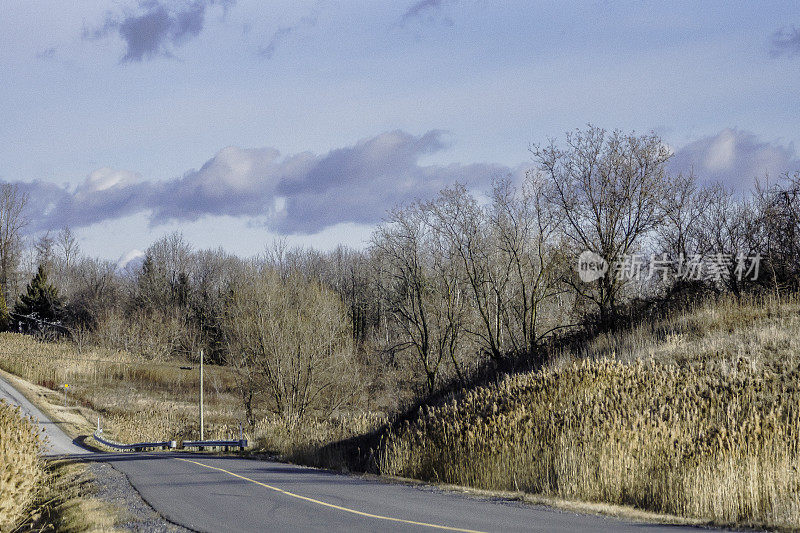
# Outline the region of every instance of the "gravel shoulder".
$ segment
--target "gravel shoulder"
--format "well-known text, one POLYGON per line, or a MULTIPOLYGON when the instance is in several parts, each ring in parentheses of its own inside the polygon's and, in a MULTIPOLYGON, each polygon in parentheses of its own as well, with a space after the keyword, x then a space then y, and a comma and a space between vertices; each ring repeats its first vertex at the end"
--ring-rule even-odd
POLYGON ((133 488, 124 474, 116 470, 108 463, 95 461, 86 463, 86 467, 94 477, 96 491, 93 496, 111 505, 120 511, 115 526, 119 530, 140 533, 183 533, 192 531, 185 528, 171 523, 158 514, 152 507, 143 500, 137 491, 133 488))

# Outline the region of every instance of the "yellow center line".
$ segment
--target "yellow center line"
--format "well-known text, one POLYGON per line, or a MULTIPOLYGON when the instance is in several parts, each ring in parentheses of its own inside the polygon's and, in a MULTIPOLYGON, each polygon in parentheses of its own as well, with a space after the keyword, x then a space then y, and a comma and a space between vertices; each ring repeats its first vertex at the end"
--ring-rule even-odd
POLYGON ((452 531, 464 533, 484 533, 480 531, 453 527, 429 523, 403 519, 368 513, 341 506, 293 493, 289 491, 257 481, 221 468, 208 465, 192 460, 176 457, 175 459, 195 464, 206 468, 223 472, 235 477, 261 486, 276 492, 295 498, 317 504, 326 507, 361 516, 371 518, 414 525, 427 527, 442 530, 452 531))

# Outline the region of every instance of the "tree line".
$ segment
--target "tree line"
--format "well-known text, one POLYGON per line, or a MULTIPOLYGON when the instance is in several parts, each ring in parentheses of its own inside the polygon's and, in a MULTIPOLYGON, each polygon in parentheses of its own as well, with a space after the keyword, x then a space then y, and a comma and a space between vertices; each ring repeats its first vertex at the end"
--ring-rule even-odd
POLYGON ((435 196, 391 209, 365 249, 337 248, 330 252, 293 248, 277 241, 256 258, 239 258, 222 250, 196 250, 177 232, 152 243, 140 264, 119 270, 113 263, 84 256, 69 228, 39 237, 30 247, 23 246, 25 198, 13 185, 0 185, 0 285, 11 312, 5 325, 44 335, 55 333, 45 323, 57 324, 80 348, 92 344, 126 350, 144 359, 194 359, 202 348, 212 362, 235 368, 243 407, 251 424, 266 409, 290 422, 359 404, 387 408, 415 395, 434 393, 446 384, 465 384, 484 368, 500 368, 510 360, 536 366, 564 339, 624 325, 645 314, 714 294, 797 290, 800 283, 800 175, 784 175, 771 185, 758 180, 750 194, 738 195, 721 184, 705 184, 692 174, 671 175, 666 171, 670 153, 659 137, 589 127, 566 134, 565 139, 531 147, 532 167, 523 178, 499 177, 488 191, 472 191, 457 183, 435 196), (578 258, 589 251, 608 271, 589 282, 581 278, 578 258))

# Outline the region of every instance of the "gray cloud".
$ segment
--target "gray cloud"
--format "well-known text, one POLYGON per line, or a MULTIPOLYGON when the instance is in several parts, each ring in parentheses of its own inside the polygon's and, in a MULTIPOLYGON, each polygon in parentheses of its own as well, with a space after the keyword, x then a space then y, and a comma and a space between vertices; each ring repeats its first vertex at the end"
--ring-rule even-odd
POLYGON ((342 222, 375 223, 381 220, 388 208, 413 199, 430 197, 457 180, 470 187, 483 187, 493 178, 509 174, 512 170, 501 165, 481 164, 420 165, 419 159, 444 149, 443 133, 435 130, 417 137, 402 131, 392 131, 319 155, 307 152, 283 157, 275 148, 247 149, 229 147, 222 150, 197 170, 192 170, 175 179, 162 181, 149 181, 132 172, 103 168, 94 171, 78 187, 71 189, 44 182, 19 183, 30 196, 31 213, 37 214, 30 229, 36 231, 65 226, 79 227, 143 212, 149 213, 150 224, 157 225, 172 221, 194 221, 210 214, 263 219, 269 227, 284 234, 309 234, 342 222))
POLYGON ((287 40, 290 35, 305 27, 311 27, 316 25, 317 21, 317 16, 314 14, 301 18, 295 25, 280 27, 272 36, 268 43, 258 49, 257 55, 262 58, 267 59, 272 59, 278 46, 287 40))
MULTIPOLYGON (((33 232, 68 225, 75 228, 145 212, 153 226, 171 222, 191 222, 207 216, 225 216, 249 218, 284 234, 310 234, 341 222, 374 223, 380 221, 390 207, 419 198, 430 198, 443 188, 459 180, 469 188, 485 189, 493 178, 525 173, 523 167, 512 169, 502 165, 478 163, 474 164, 424 165, 419 160, 446 148, 443 132, 434 130, 419 136, 400 131, 387 132, 323 154, 307 152, 283 156, 276 148, 247 149, 232 147, 222 149, 198 169, 189 171, 174 179, 158 181, 146 180, 136 173, 108 168, 95 169, 78 187, 68 187, 40 181, 17 183, 28 194, 33 232)), ((752 133, 734 129, 726 129, 713 136, 705 137, 677 150, 668 164, 672 173, 693 171, 702 182, 721 181, 740 193, 751 189, 754 178, 762 178, 768 173, 773 179, 786 172, 800 171, 800 161, 792 145, 764 142, 752 133)))
POLYGON ((303 161, 304 171, 288 174, 277 184, 277 197, 286 199, 285 210, 276 214, 273 226, 283 232, 311 233, 339 222, 373 223, 379 221, 390 207, 419 198, 428 198, 457 180, 470 188, 488 184, 492 178, 509 174, 512 170, 501 165, 481 164, 461 164, 421 166, 418 161, 421 156, 434 153, 444 148, 441 131, 432 131, 418 138, 400 131, 394 131, 363 141, 352 147, 335 150, 322 157, 303 161))
POLYGON ((774 58, 781 55, 796 56, 800 55, 800 30, 794 26, 787 26, 780 29, 773 33, 770 39, 770 53, 774 58))
POLYGON ((417 17, 424 13, 424 12, 438 8, 442 6, 442 0, 421 0, 416 2, 407 9, 403 16, 404 20, 411 18, 417 17))
POLYGON ((740 193, 746 192, 752 188, 756 179, 762 179, 768 175, 772 180, 787 172, 800 171, 800 161, 792 144, 787 146, 761 141, 754 133, 728 128, 713 136, 702 138, 677 150, 668 165, 672 173, 693 171, 700 181, 707 183, 720 182, 740 193))
MULTIPOLYGON (((419 0, 410 6, 404 13, 401 18, 401 24, 405 24, 412 20, 418 19, 427 15, 431 16, 441 9, 446 1, 444 0, 419 0)), ((453 24, 452 20, 446 17, 443 19, 444 25, 452 26, 453 24)))
POLYGON ((171 48, 180 46, 198 35, 203 29, 206 10, 210 5, 221 4, 226 10, 235 0, 198 0, 183 2, 176 6, 157 0, 140 1, 138 13, 127 13, 121 16, 108 14, 105 22, 101 27, 93 29, 85 29, 83 35, 84 39, 101 39, 115 32, 126 42, 126 51, 120 62, 139 62, 159 56, 171 57, 171 48))

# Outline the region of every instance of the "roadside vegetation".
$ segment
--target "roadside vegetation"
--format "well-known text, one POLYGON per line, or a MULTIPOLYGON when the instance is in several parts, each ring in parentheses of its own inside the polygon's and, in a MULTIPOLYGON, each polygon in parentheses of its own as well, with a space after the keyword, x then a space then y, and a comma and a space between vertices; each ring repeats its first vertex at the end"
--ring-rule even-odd
POLYGON ((9 405, 0 399, 0 531, 110 532, 115 530, 114 525, 120 511, 93 497, 92 479, 84 466, 63 460, 54 462, 42 460, 40 453, 44 442, 37 427, 29 418, 22 416, 18 407, 9 405))
MULTIPOLYGON (((79 353, 71 341, 41 341, 32 336, 6 332, 0 334, 0 369, 25 379, 34 385, 24 392, 38 399, 43 408, 57 419, 67 423, 73 433, 91 434, 99 417, 105 435, 119 442, 131 442, 171 439, 190 440, 199 438, 199 368, 180 360, 154 362, 126 352, 99 348, 85 349, 79 353), (64 406, 63 384, 69 385, 64 406)), ((238 383, 234 370, 221 365, 205 365, 204 372, 205 437, 211 439, 239 439, 239 431, 259 448, 280 455, 287 454, 296 448, 322 445, 372 429, 386 421, 385 417, 363 413, 344 413, 326 418, 309 418, 305 423, 292 426, 262 410, 255 413, 256 423, 251 426, 247 424, 240 398, 238 383)))
POLYGON ((49 461, 45 466, 46 479, 38 494, 34 506, 35 511, 29 520, 22 524, 17 531, 54 531, 66 533, 111 533, 122 530, 116 527, 117 523, 126 511, 95 497, 94 479, 85 466, 68 460, 49 461))
POLYGON ((39 456, 41 445, 38 429, 30 420, 21 416, 19 408, 10 406, 0 399, 0 531, 10 531, 18 524, 31 517, 36 499, 45 477, 44 465, 39 456))
MULTIPOLYGON (((17 219, 25 210, 5 210, 0 236, 0 277, 7 306, 0 305, 0 319, 13 333, 0 334, 0 367, 57 394, 69 383, 67 414, 102 418, 104 431, 119 441, 198 437, 198 362, 202 351, 206 365, 206 435, 212 438, 238 437, 240 426, 256 450, 312 465, 401 476, 490 489, 520 491, 565 499, 619 504, 716 523, 787 528, 800 528, 797 469, 800 305, 800 174, 757 183, 745 198, 694 176, 670 176, 665 169, 670 153, 658 136, 627 134, 588 127, 557 142, 532 147, 532 168, 525 176, 498 178, 490 191, 474 191, 458 184, 390 211, 365 250, 336 249, 325 253, 273 243, 258 257, 243 259, 218 250, 196 250, 177 232, 150 245, 141 260, 121 267, 83 256, 68 227, 25 246, 17 219)), ((25 204, 24 194, 4 186, 5 206, 25 204)))
POLYGON ((800 306, 796 299, 742 301, 722 300, 616 337, 605 336, 587 349, 593 357, 563 356, 560 361, 540 371, 510 376, 495 384, 475 388, 444 404, 424 409, 416 418, 386 433, 378 449, 377 467, 381 473, 483 488, 530 492, 563 498, 628 505, 674 515, 703 518, 715 524, 794 529, 800 524, 800 475, 796 466, 800 457, 800 306))

